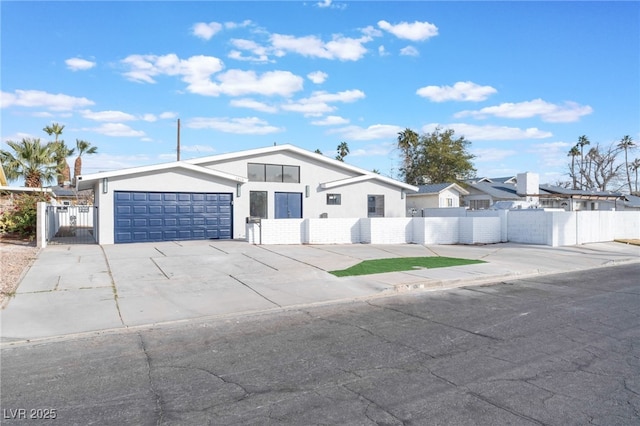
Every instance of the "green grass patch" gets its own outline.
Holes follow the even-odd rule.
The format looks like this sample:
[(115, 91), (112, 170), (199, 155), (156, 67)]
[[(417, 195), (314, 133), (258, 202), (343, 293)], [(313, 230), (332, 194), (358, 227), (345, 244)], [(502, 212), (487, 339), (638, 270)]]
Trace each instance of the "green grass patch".
[(475, 260), (444, 257), (407, 257), (403, 258), (396, 258), (367, 260), (344, 270), (328, 271), (332, 274), (339, 277), (363, 275), (403, 271), (425, 268), (429, 269), (473, 264), (486, 263), (480, 260)]

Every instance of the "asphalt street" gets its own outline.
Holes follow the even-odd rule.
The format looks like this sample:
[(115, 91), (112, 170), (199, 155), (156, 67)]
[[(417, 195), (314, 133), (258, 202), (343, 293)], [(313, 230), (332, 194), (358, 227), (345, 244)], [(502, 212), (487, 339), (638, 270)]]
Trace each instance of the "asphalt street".
[[(196, 424), (329, 424), (564, 425), (640, 425), (640, 263), (583, 271), (529, 278), (495, 284), (429, 292), (413, 292), (387, 297), (264, 313), (106, 332), (100, 335), (12, 345), (2, 349), (2, 424)], [(55, 420), (33, 419), (53, 415)]]

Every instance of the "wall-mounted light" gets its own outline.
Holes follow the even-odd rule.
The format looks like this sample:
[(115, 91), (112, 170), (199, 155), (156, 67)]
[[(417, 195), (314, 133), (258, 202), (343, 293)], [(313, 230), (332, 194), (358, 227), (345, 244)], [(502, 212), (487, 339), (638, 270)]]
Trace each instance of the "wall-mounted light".
[(310, 197), (310, 187), (311, 186), (307, 185), (305, 187), (305, 196), (306, 198)]
[(239, 182), (236, 187), (236, 197), (240, 197), (241, 195), (241, 185)]
[(107, 194), (108, 192), (108, 178), (103, 178), (102, 183), (102, 192), (103, 194)]
[(401, 199), (405, 199), (405, 191), (403, 190), (401, 190)]

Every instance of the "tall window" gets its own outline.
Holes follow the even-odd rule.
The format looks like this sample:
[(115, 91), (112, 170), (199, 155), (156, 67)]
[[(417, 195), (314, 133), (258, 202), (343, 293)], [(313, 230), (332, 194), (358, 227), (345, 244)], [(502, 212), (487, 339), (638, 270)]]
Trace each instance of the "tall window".
[(250, 191), (250, 217), (257, 217), (265, 219), (267, 218), (267, 191)]
[(300, 167), (296, 166), (255, 163), (248, 163), (248, 178), (250, 181), (263, 182), (273, 182), (296, 183), (300, 183)]
[(368, 195), (367, 197), (368, 213), (368, 217), (384, 217), (384, 195)]

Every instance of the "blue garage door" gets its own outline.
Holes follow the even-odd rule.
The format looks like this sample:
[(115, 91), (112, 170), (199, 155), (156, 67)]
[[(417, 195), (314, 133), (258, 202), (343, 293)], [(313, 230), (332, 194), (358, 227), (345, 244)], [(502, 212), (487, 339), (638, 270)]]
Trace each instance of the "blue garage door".
[(130, 192), (114, 191), (115, 228), (115, 243), (145, 242), (181, 240), (223, 239), (230, 239), (232, 234), (232, 194), (222, 193)]

